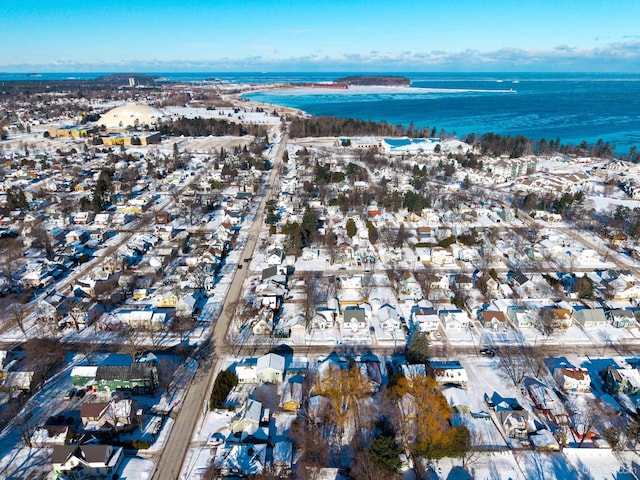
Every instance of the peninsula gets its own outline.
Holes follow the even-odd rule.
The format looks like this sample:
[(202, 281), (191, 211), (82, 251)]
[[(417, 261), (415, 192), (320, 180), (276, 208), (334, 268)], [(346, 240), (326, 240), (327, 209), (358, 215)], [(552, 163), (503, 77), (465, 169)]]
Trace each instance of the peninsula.
[(353, 76), (348, 76), (337, 79), (334, 83), (358, 86), (410, 86), (411, 82), (409, 78), (400, 76), (386, 75), (388, 76), (372, 75), (357, 75)]

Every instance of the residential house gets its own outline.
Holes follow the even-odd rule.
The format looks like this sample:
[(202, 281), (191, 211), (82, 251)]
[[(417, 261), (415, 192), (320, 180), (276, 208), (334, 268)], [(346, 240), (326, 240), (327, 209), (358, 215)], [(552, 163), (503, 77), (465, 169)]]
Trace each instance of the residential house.
[(81, 244), (85, 242), (89, 239), (89, 234), (84, 230), (79, 228), (70, 231), (66, 233), (65, 237), (65, 241), (67, 245), (74, 243), (77, 243)]
[(252, 475), (257, 475), (263, 472), (266, 465), (267, 444), (263, 444), (227, 443), (224, 447), (216, 449), (215, 456), (213, 460), (214, 465), (218, 468), (224, 477), (245, 478)]
[(123, 447), (114, 447), (110, 445), (58, 445), (53, 448), (52, 461), (53, 470), (61, 475), (72, 480), (77, 480), (89, 478), (104, 478), (117, 472), (124, 455)]
[[(36, 391), (40, 386), (37, 379), (41, 377), (36, 377), (34, 371), (0, 371), (0, 392), (24, 392), (28, 393)], [(6, 368), (9, 369), (10, 365)]]
[(77, 366), (72, 369), (71, 375), (74, 385), (83, 387), (87, 385), (91, 385), (97, 390), (101, 390), (113, 392), (119, 390), (130, 390), (136, 394), (151, 394), (159, 387), (158, 378), (158, 369), (154, 362), (148, 362), (146, 363), (132, 363), (127, 366), (118, 365), (82, 366)]
[(419, 242), (430, 243), (437, 243), (437, 240), (435, 236), (434, 231), (431, 227), (427, 226), (421, 226), (417, 228), (417, 233)]
[(284, 440), (274, 443), (272, 451), (272, 459), (271, 466), (273, 470), (278, 476), (278, 478), (288, 478), (291, 469), (293, 458), (293, 449), (292, 442), (288, 440)]
[(419, 307), (412, 310), (412, 324), (422, 332), (428, 333), (439, 330), (440, 324), (440, 318), (432, 307)]
[(46, 426), (37, 427), (34, 431), (31, 437), (31, 446), (36, 447), (52, 447), (56, 445), (66, 445), (73, 436), (74, 435), (74, 431), (72, 427), (67, 425), (44, 425)]
[(518, 287), (524, 288), (530, 284), (531, 280), (526, 275), (519, 271), (510, 272), (509, 277), (510, 282), (515, 286), (520, 286)]
[(136, 414), (137, 407), (135, 401), (131, 399), (125, 399), (115, 396), (108, 402), (90, 402), (84, 403), (81, 407), (80, 415), (85, 431), (120, 432), (130, 431), (134, 429), (137, 423)]
[(568, 328), (572, 325), (573, 319), (570, 309), (552, 308), (543, 308), (539, 310), (540, 315), (540, 319), (545, 328), (558, 329), (564, 329)]
[(263, 307), (254, 318), (251, 328), (254, 335), (271, 335), (273, 331), (274, 325), (274, 311), (269, 307)]
[(283, 410), (291, 412), (296, 412), (302, 404), (303, 398), (302, 378), (299, 374), (288, 380), (283, 386), (283, 391), (281, 399), (281, 403)]
[(528, 437), (528, 433), (529, 412), (525, 410), (503, 410), (495, 412), (495, 415), (498, 423), (508, 438), (516, 438), (523, 439)]
[(166, 327), (167, 321), (167, 314), (164, 312), (159, 312), (143, 307), (139, 309), (130, 309), (123, 306), (111, 314), (106, 316), (101, 322), (105, 327), (111, 323), (129, 325), (131, 328), (157, 331)]
[(322, 330), (333, 328), (336, 318), (338, 314), (338, 309), (336, 309), (325, 307), (319, 307), (316, 309), (316, 313), (312, 321), (313, 328), (317, 329)]
[(398, 288), (398, 297), (400, 301), (412, 301), (416, 302), (423, 298), (423, 294), (422, 289), (416, 279), (414, 275), (410, 272), (405, 272), (402, 277), (399, 283)]
[(99, 213), (95, 215), (93, 223), (96, 227), (103, 228), (107, 227), (110, 223), (111, 219), (111, 214), (109, 213)]
[(432, 369), (436, 382), (442, 385), (457, 385), (466, 388), (468, 380), (467, 372), (458, 360), (446, 361), (441, 361), (435, 360), (430, 362), (430, 368)]
[(628, 310), (618, 309), (606, 311), (606, 314), (611, 324), (612, 325), (617, 328), (630, 328), (635, 326), (635, 317), (632, 311)]
[(267, 383), (282, 384), (285, 370), (285, 358), (279, 355), (270, 353), (257, 358), (256, 374), (257, 380), (263, 383)]
[(517, 305), (513, 305), (508, 307), (507, 308), (506, 315), (517, 328), (531, 328), (537, 325), (537, 320), (535, 314), (529, 309), (523, 306)]
[(249, 399), (235, 418), (230, 427), (231, 431), (235, 436), (240, 438), (240, 441), (244, 441), (248, 436), (264, 436), (265, 442), (267, 438), (260, 430), (263, 410), (262, 407), (262, 403), (253, 399)]
[(508, 321), (504, 313), (499, 311), (483, 311), (481, 317), (481, 322), (483, 327), (495, 331), (507, 331), (509, 328)]
[(368, 384), (372, 391), (378, 390), (382, 384), (382, 372), (379, 358), (372, 354), (368, 354), (361, 357), (357, 363), (359, 369), (363, 380)]
[(443, 325), (446, 330), (463, 330), (469, 327), (470, 320), (468, 315), (461, 310), (447, 310), (443, 309), (438, 312), (438, 315)]
[(64, 295), (56, 291), (54, 291), (38, 302), (35, 311), (35, 315), (38, 320), (44, 322), (56, 322), (66, 315), (69, 311), (70, 299)]
[[(88, 402), (81, 405), (80, 415), (83, 426), (85, 427), (90, 424), (95, 424), (98, 420), (104, 416), (108, 407), (109, 403), (107, 402)], [(96, 430), (100, 428), (94, 428)]]
[(256, 286), (255, 294), (256, 298), (259, 298), (262, 306), (275, 310), (279, 309), (286, 291), (284, 287), (274, 281), (270, 280), (266, 283), (262, 283)]
[(196, 303), (196, 299), (190, 294), (186, 294), (180, 298), (175, 307), (175, 313), (176, 317), (192, 317), (194, 313)]
[(73, 223), (77, 225), (87, 225), (93, 221), (95, 213), (88, 211), (81, 211), (73, 214)]
[(282, 265), (286, 258), (285, 250), (281, 247), (272, 247), (267, 250), (266, 257), (266, 263), (271, 266)]
[(583, 328), (604, 328), (609, 322), (606, 317), (605, 312), (603, 308), (597, 307), (599, 308), (575, 308), (574, 313), (574, 317)]
[(586, 393), (590, 392), (591, 386), (591, 379), (587, 369), (574, 367), (565, 367), (563, 368), (557, 368), (553, 370), (553, 377), (562, 390), (566, 392), (573, 392)]
[(537, 380), (528, 377), (524, 379), (524, 384), (536, 408), (549, 417), (553, 421), (559, 424), (567, 422), (567, 416), (561, 402), (553, 390)]
[(157, 211), (155, 214), (155, 221), (157, 225), (165, 225), (171, 222), (171, 215), (169, 212), (165, 211)]
[(360, 307), (349, 306), (344, 309), (343, 315), (343, 328), (352, 330), (353, 332), (362, 331), (367, 328), (367, 323), (365, 309)]
[(603, 380), (605, 390), (611, 393), (621, 393), (629, 395), (633, 395), (640, 392), (640, 370), (631, 366), (621, 359), (617, 359), (614, 365), (610, 365), (604, 370), (600, 374)]
[(377, 313), (378, 321), (383, 330), (393, 331), (394, 330), (402, 330), (402, 323), (401, 318), (397, 311), (395, 307), (385, 304), (378, 309)]

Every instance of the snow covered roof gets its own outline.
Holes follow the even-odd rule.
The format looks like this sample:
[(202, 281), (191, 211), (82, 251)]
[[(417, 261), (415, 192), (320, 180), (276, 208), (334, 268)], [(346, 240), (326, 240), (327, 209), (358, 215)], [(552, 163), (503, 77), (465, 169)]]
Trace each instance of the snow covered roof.
[(98, 121), (98, 125), (104, 125), (109, 128), (125, 127), (129, 127), (146, 124), (156, 124), (160, 118), (166, 117), (163, 111), (149, 105), (130, 103), (115, 108), (102, 115)]
[(258, 358), (257, 363), (257, 370), (263, 370), (269, 368), (277, 370), (283, 372), (285, 368), (285, 359), (281, 356), (273, 353), (269, 353)]
[(265, 466), (266, 458), (266, 444), (228, 444), (222, 449), (218, 449), (214, 460), (215, 464), (225, 472), (240, 474), (245, 476), (262, 472)]

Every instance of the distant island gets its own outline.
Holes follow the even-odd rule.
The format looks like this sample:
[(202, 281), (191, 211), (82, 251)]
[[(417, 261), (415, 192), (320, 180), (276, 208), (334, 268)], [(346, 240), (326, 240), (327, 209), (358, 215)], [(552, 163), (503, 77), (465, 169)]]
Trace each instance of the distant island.
[(130, 78), (134, 79), (136, 85), (154, 85), (155, 81), (154, 77), (149, 75), (133, 73), (117, 73), (119, 74), (114, 74), (102, 76), (95, 79), (96, 82), (110, 84), (121, 84), (125, 85), (128, 84)]
[(337, 84), (342, 84), (358, 86), (410, 86), (411, 82), (409, 78), (398, 76), (358, 75), (350, 76), (340, 78), (334, 81)]

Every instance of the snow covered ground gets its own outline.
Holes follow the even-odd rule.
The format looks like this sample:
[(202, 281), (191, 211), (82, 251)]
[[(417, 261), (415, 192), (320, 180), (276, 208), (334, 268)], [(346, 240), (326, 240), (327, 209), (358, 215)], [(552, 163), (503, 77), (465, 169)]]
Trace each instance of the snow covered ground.
[(149, 480), (152, 478), (154, 470), (154, 463), (150, 460), (137, 457), (125, 457), (120, 468), (119, 479), (124, 480)]

